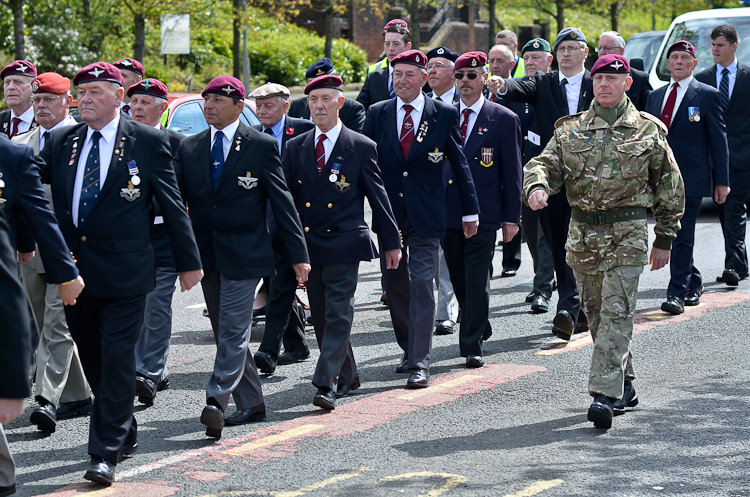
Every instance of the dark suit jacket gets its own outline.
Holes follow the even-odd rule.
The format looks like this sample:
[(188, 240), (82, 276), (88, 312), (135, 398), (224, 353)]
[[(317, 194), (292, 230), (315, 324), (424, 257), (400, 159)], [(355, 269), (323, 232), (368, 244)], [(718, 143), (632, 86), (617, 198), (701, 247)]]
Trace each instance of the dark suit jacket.
[(649, 94), (652, 90), (652, 87), (649, 81), (649, 77), (646, 72), (631, 68), (630, 73), (633, 80), (631, 87), (627, 92), (628, 96), (638, 110), (641, 111), (645, 110), (647, 99)]
[[(376, 258), (378, 254), (372, 241), (369, 229), (364, 218), (364, 200), (366, 196), (374, 217), (377, 221), (379, 240), (384, 251), (401, 248), (399, 232), (380, 176), (375, 143), (366, 137), (343, 127), (322, 173), (318, 174), (315, 154), (314, 131), (310, 131), (290, 141), (283, 159), (284, 168), (305, 232), (311, 263), (319, 265), (341, 263), (349, 263)], [(338, 180), (334, 184), (329, 178), (334, 163), (340, 166)]]
[(476, 192), (466, 160), (462, 150), (458, 121), (458, 112), (454, 107), (426, 97), (420, 123), (415, 123), (415, 130), (419, 139), (421, 128), (426, 128), (422, 141), (415, 139), (405, 160), (403, 159), (399, 143), (399, 132), (396, 128), (397, 98), (374, 104), (368, 112), (364, 134), (376, 142), (378, 151), (378, 163), (396, 221), (400, 224), (406, 212), (410, 223), (418, 235), (425, 238), (439, 238), (443, 236), (446, 226), (446, 195), (443, 173), (444, 160), (449, 160), (459, 192), (462, 215), (480, 214)]
[[(12, 129), (11, 124), (11, 112), (10, 108), (0, 112), (0, 134), (4, 134), (9, 137)], [(32, 120), (31, 129), (37, 126), (36, 120)]]
[[(463, 149), (468, 162), (476, 190), (480, 208), (479, 229), (487, 231), (495, 231), (501, 228), (503, 222), (520, 224), (522, 197), (521, 193), (522, 177), (520, 121), (517, 115), (499, 104), (485, 100)], [(454, 177), (449, 179), (448, 186), (448, 213), (447, 227), (457, 229), (462, 229), (459, 198)], [(456, 104), (456, 109), (460, 111), (460, 105)]]
[[(553, 71), (546, 73), (537, 72), (533, 77), (526, 80), (522, 79), (510, 79), (506, 80), (507, 91), (504, 97), (508, 100), (527, 102), (533, 105), (535, 109), (532, 124), (528, 130), (540, 136), (540, 144), (536, 145), (530, 141), (525, 145), (523, 152), (524, 163), (540, 154), (553, 134), (555, 122), (561, 117), (568, 115), (569, 111), (566, 98), (560, 89), (558, 71)], [(579, 112), (587, 110), (593, 98), (593, 83), (589, 71), (585, 71), (581, 85), (578, 107)]]
[[(729, 159), (730, 171), (750, 171), (750, 67), (738, 62), (737, 76), (728, 107), (725, 111), (725, 121), (729, 150)], [(716, 64), (696, 74), (695, 79), (718, 89), (720, 81), (716, 79)]]
[(371, 105), (378, 102), (391, 99), (388, 81), (389, 71), (389, 67), (388, 66), (369, 73), (356, 99), (359, 102), (364, 106), (367, 111)]
[(0, 190), (0, 202), (9, 222), (11, 245), (15, 250), (16, 225), (22, 232), (18, 238), (29, 241), (18, 248), (25, 253), (35, 250), (33, 240), (38, 241), (39, 251), (50, 283), (57, 284), (75, 279), (78, 273), (55, 217), (52, 212), (40, 180), (38, 170), (41, 164), (34, 154), (33, 149), (29, 146), (13, 143), (6, 136), (0, 136), (0, 171), (4, 185)]
[(0, 363), (0, 398), (23, 398), (30, 395), (29, 368), (29, 333), (26, 331), (30, 329), (28, 306), (18, 275), (18, 268), (15, 251), (11, 245), (8, 233), (8, 225), (5, 220), (3, 210), (0, 208), (0, 296)]
[[(76, 259), (87, 290), (92, 296), (100, 298), (118, 298), (148, 293), (154, 286), (154, 253), (149, 239), (153, 216), (151, 204), (152, 196), (158, 200), (173, 247), (178, 272), (201, 269), (197, 248), (188, 217), (178, 191), (166, 135), (156, 129), (128, 120), (120, 119), (117, 132), (115, 148), (104, 184), (84, 227), (75, 227), (72, 217), (72, 199), (78, 159), (86, 137), (88, 126), (81, 124), (56, 130), (48, 137), (41, 155), (44, 162), (41, 175), (44, 182), (51, 184), (55, 212), (65, 239)], [(138, 196), (128, 190), (130, 177), (128, 165), (131, 161), (137, 168), (141, 182), (137, 186)]]
[(274, 256), (270, 237), (266, 224), (266, 207), (269, 200), (278, 225), (278, 234), (287, 250), (291, 264), (307, 262), (308, 256), (299, 219), (283, 175), (276, 139), (240, 123), (219, 179), (216, 191), (213, 191), (210, 168), (210, 128), (184, 139), (176, 157), (175, 166), (179, 182), (188, 206), (205, 273), (209, 274), (216, 269), (225, 277), (235, 280), (258, 278), (271, 275), (274, 269)]
[[(364, 124), (366, 116), (366, 111), (363, 105), (358, 101), (347, 98), (339, 112), (339, 117), (343, 124), (349, 129), (360, 133)], [(307, 97), (300, 97), (292, 101), (287, 114), (292, 117), (304, 119), (310, 122), (310, 111), (307, 102)]]
[[(668, 142), (674, 154), (684, 181), (686, 196), (694, 196), (709, 197), (713, 196), (713, 185), (729, 185), (728, 160), (728, 147), (723, 114), (718, 91), (710, 86), (693, 79), (690, 84), (679, 106), (676, 110), (667, 136)], [(651, 92), (648, 98), (646, 111), (657, 117), (661, 115), (662, 103), (669, 84)], [(700, 121), (689, 121), (688, 107), (699, 107)]]

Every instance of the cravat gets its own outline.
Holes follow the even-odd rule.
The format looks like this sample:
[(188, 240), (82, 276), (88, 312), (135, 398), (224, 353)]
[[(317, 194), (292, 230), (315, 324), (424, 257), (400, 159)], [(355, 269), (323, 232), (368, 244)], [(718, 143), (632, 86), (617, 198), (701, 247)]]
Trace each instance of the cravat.
[(317, 165), (318, 174), (322, 173), (325, 167), (325, 149), (323, 143), (326, 138), (327, 138), (325, 134), (321, 134), (318, 139), (315, 149)]
[(390, 98), (394, 98), (395, 97), (395, 93), (394, 89), (393, 80), (391, 76), (389, 76), (389, 92)]
[(725, 113), (728, 108), (729, 100), (729, 69), (725, 67), (722, 71), (722, 77), (719, 88), (720, 98), (725, 111)]
[(21, 122), (21, 119), (17, 117), (13, 117), (12, 120), (12, 127), (10, 135), (10, 139), (18, 133), (18, 126)]
[(211, 167), (211, 173), (213, 189), (216, 190), (219, 178), (225, 162), (224, 158), (223, 141), (224, 135), (222, 131), (217, 131), (215, 136), (214, 143), (210, 151)]
[(462, 142), (462, 147), (465, 146), (467, 133), (468, 129), (468, 125), (469, 117), (472, 111), (473, 110), (469, 108), (465, 108), (463, 112), (463, 119), (460, 127), (460, 131)]
[(670, 93), (662, 111), (660, 118), (665, 125), (669, 128), (672, 120), (672, 115), (676, 101), (677, 91), (678, 86), (679, 88), (679, 83), (675, 82)]
[(410, 114), (414, 107), (406, 103), (403, 107), (405, 114), (399, 138), (400, 146), (404, 160), (407, 158), (409, 151), (414, 139), (414, 125), (412, 120)]
[(83, 177), (81, 191), (79, 199), (78, 220), (78, 228), (82, 227), (91, 211), (100, 191), (100, 186), (99, 181), (100, 173), (99, 140), (102, 134), (98, 131), (94, 131), (91, 138), (92, 142), (91, 148), (87, 157)]
[(130, 108), (129, 104), (124, 104), (122, 108), (123, 112), (126, 114), (130, 115)]

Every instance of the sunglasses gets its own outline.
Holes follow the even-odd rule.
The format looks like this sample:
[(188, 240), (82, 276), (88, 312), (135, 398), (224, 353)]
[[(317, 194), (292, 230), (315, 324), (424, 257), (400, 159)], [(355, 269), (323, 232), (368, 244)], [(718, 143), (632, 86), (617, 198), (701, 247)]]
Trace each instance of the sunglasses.
[(454, 75), (455, 79), (460, 80), (464, 78), (464, 76), (470, 80), (473, 80), (480, 76), (478, 75), (480, 74), (473, 72), (467, 72), (469, 73), (461, 72), (455, 72)]

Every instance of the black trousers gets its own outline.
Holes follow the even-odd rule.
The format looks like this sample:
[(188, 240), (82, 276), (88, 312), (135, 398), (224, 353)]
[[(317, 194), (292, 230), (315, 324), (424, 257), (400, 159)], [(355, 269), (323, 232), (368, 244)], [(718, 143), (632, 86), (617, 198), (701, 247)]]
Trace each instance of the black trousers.
[(502, 269), (519, 270), (521, 263), (521, 258), (523, 234), (523, 226), (519, 224), (519, 231), (515, 237), (509, 242), (503, 242), (502, 261)]
[(736, 270), (740, 277), (747, 277), (749, 272), (747, 251), (745, 242), (748, 205), (750, 205), (750, 171), (731, 171), (731, 191), (724, 204), (718, 205), (721, 224), (725, 242), (725, 268)]
[(533, 210), (524, 204), (522, 207), (522, 223), (523, 234), (526, 240), (528, 248), (532, 258), (534, 271), (533, 288), (534, 292), (550, 299), (552, 293), (554, 277), (554, 268), (551, 250), (542, 229), (538, 212)]
[(100, 298), (92, 296), (84, 289), (74, 306), (65, 306), (66, 316), (72, 337), (77, 345), (84, 372), (94, 395), (94, 399), (90, 420), (88, 451), (90, 455), (100, 457), (113, 464), (117, 463), (123, 446), (135, 443), (137, 436), (137, 426), (133, 412), (133, 401), (135, 394), (135, 363), (134, 348), (143, 322), (146, 294), (122, 298)]

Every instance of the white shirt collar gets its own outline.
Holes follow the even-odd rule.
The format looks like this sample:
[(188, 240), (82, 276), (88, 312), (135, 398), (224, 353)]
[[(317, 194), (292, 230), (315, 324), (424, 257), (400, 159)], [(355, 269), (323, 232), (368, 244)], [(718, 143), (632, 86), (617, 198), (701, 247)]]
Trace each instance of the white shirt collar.
[(33, 106), (31, 106), (19, 116), (16, 116), (12, 109), (11, 110), (11, 119), (15, 117), (17, 117), (21, 119), (21, 121), (31, 124), (33, 122), (34, 118), (34, 113)]
[(77, 124), (77, 122), (72, 116), (68, 115), (58, 123), (48, 130), (44, 128), (41, 124), (39, 126), (41, 134), (47, 131), (53, 131), (53, 130), (68, 126)]
[(582, 71), (577, 74), (569, 77), (564, 75), (560, 70), (558, 73), (558, 79), (561, 83), (563, 79), (567, 79), (569, 85), (574, 85), (581, 81), (585, 72), (584, 70), (580, 70)]
[(340, 119), (339, 119), (334, 127), (324, 133), (320, 129), (316, 124), (315, 129), (314, 141), (316, 144), (318, 139), (321, 134), (326, 134), (326, 139), (330, 141), (335, 144), (340, 134), (342, 127), (342, 123)]
[[(425, 101), (424, 95), (421, 91), (418, 96), (411, 102), (407, 102), (410, 105), (421, 114), (422, 110), (423, 110)], [(401, 110), (406, 103), (399, 97), (397, 95), (397, 111)]]
[[(113, 143), (116, 137), (120, 119), (119, 112), (111, 121), (99, 130), (102, 138), (108, 143)], [(88, 127), (86, 139), (87, 142), (90, 141), (92, 134), (96, 131), (89, 127)]]
[(433, 96), (437, 99), (438, 99), (446, 103), (452, 104), (455, 90), (455, 86), (453, 86), (447, 91), (440, 95), (435, 96), (433, 91)]
[(470, 106), (466, 106), (462, 99), (460, 105), (460, 112), (463, 113), (465, 109), (470, 108), (474, 113), (474, 114), (478, 115), (486, 99), (481, 93), (479, 99)]
[[(726, 66), (727, 69), (729, 69), (729, 74), (732, 75), (736, 74), (736, 73), (738, 69), (738, 62), (736, 57), (729, 66)], [(720, 64), (716, 64), (717, 68), (717, 74), (721, 75), (723, 70), (725, 67)]]
[[(679, 86), (682, 90), (688, 87), (694, 78), (692, 73), (691, 75), (684, 79), (679, 81)], [(676, 81), (672, 78), (670, 78), (669, 89), (671, 89), (673, 85)]]
[(217, 131), (221, 131), (230, 143), (233, 140), (240, 123), (239, 118), (237, 120), (229, 124), (220, 130), (214, 126), (210, 124), (210, 143), (213, 144), (215, 136)]

